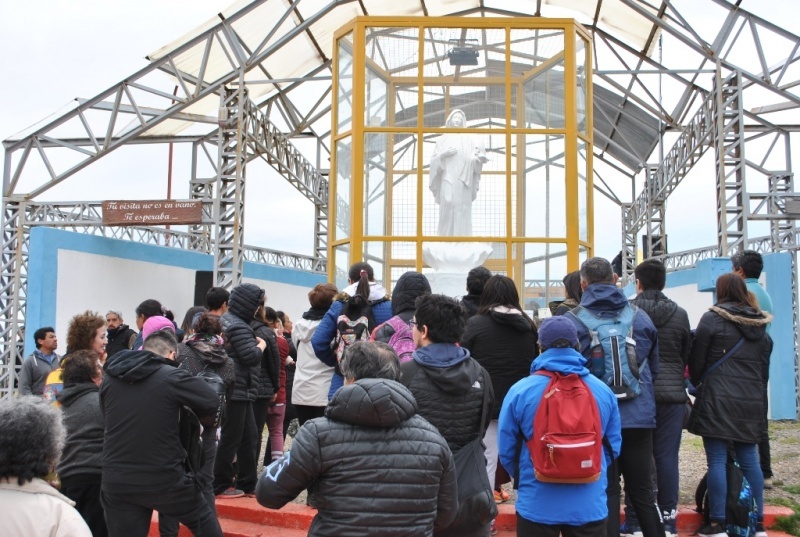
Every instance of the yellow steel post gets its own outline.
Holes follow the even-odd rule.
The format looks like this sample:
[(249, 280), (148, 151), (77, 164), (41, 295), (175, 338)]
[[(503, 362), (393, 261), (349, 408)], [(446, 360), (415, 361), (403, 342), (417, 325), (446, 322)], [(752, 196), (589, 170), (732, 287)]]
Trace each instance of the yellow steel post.
[(577, 185), (578, 187), (577, 165), (578, 155), (577, 138), (578, 134), (576, 89), (577, 83), (575, 53), (575, 41), (576, 37), (574, 25), (568, 25), (564, 31), (565, 63), (564, 74), (565, 100), (564, 105), (566, 134), (565, 143), (565, 175), (566, 183), (565, 188), (566, 210), (567, 248), (567, 271), (575, 271), (579, 266), (578, 243), (579, 239)]
[(353, 97), (351, 181), (350, 213), (351, 217), (350, 228), (350, 263), (360, 262), (364, 257), (364, 220), (363, 215), (364, 205), (364, 128), (365, 104), (364, 100), (365, 78), (365, 22), (359, 19), (356, 23), (353, 39)]

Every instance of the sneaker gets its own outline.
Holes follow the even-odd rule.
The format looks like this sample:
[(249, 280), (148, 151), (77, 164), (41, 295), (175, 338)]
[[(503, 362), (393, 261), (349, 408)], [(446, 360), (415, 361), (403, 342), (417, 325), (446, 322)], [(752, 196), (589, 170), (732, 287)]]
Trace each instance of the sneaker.
[(498, 531), (498, 530), (496, 527), (494, 519), (491, 523), (490, 530), (490, 535), (492, 536), (497, 535)]
[(704, 524), (698, 531), (698, 535), (701, 537), (729, 537), (725, 529), (721, 524), (717, 523), (711, 523), (709, 524)]
[(500, 490), (495, 489), (494, 492), (494, 499), (496, 503), (503, 503), (509, 500), (511, 495), (501, 488)]
[(625, 519), (627, 520), (621, 524), (620, 529), (620, 537), (642, 537), (643, 533), (638, 524), (638, 521), (629, 520)]
[(767, 533), (763, 524), (764, 523), (757, 523), (755, 537), (768, 537)]
[(769, 490), (773, 489), (774, 484), (773, 483), (773, 479), (772, 477), (768, 477), (763, 479), (763, 487), (765, 490)]
[(675, 510), (670, 511), (662, 511), (662, 519), (665, 532), (665, 537), (677, 537), (678, 533), (676, 527), (676, 518), (677, 514)]
[(231, 499), (244, 497), (245, 493), (241, 490), (233, 487), (229, 487), (221, 493), (216, 495), (216, 499)]

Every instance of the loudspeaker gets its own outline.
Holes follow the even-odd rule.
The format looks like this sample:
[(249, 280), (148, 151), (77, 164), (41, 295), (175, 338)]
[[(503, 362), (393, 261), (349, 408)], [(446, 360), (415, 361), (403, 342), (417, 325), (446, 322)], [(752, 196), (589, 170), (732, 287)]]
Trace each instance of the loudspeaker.
[[(662, 256), (667, 253), (667, 236), (665, 235), (662, 237), (655, 235), (651, 238), (654, 245), (653, 252), (649, 252), (647, 241), (647, 235), (641, 235), (642, 245), (643, 259), (647, 259), (651, 257)], [(661, 245), (657, 245), (657, 241), (661, 238), (662, 240)]]
[(207, 292), (213, 285), (213, 271), (196, 271), (195, 281), (194, 302), (194, 306), (205, 306)]

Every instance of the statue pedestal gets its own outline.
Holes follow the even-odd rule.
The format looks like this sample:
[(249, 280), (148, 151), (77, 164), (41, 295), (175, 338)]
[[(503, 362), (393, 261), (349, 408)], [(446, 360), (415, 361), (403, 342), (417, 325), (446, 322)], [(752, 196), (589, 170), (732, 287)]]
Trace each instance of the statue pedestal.
[(452, 243), (430, 243), (423, 245), (423, 261), (436, 271), (427, 275), (433, 293), (454, 297), (463, 296), (466, 292), (466, 276), (471, 269), (482, 265), (491, 254), (493, 250), (491, 245), (487, 243), (477, 243), (456, 242)]

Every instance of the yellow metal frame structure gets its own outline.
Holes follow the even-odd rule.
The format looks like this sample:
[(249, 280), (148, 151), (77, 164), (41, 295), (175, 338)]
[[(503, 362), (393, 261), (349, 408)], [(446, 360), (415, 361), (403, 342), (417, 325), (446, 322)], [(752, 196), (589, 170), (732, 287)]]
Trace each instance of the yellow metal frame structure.
[[(389, 288), (393, 268), (428, 270), (422, 259), (423, 242), (481, 242), (494, 244), (495, 252), (485, 264), (490, 270), (507, 273), (522, 290), (526, 285), (526, 244), (546, 244), (545, 267), (552, 244), (557, 256), (566, 257), (566, 271), (576, 270), (581, 261), (593, 253), (592, 112), (592, 43), (589, 33), (572, 19), (444, 17), (358, 17), (334, 33), (330, 211), (328, 265), (329, 279), (341, 284), (350, 263), (369, 258), (365, 250), (368, 244), (383, 243), (386, 247), (377, 264), (382, 270), (382, 279)], [(484, 171), (481, 177), (505, 175), (505, 234), (492, 236), (442, 237), (425, 233), (423, 213), (427, 171), (423, 147), (426, 140), (438, 134), (465, 132), (505, 140), (505, 148), (496, 151), (506, 157), (502, 171)], [(563, 174), (564, 208), (566, 236), (526, 236), (525, 217), (532, 208), (526, 207), (525, 187), (536, 188), (526, 176), (526, 151), (533, 140), (548, 139), (563, 139)], [(433, 39), (432, 29), (460, 31), (505, 32), (505, 76), (458, 76), (433, 76), (426, 74), (426, 68), (443, 58), (426, 58), (426, 39)], [(460, 87), (481, 86), (505, 92), (505, 121), (501, 124), (461, 129), (425, 125), (426, 87), (440, 89), (445, 117), (450, 109), (451, 92), (458, 92)], [(527, 128), (524, 115), (526, 83), (557, 64), (563, 69), (563, 122), (555, 128)], [(382, 134), (386, 141), (383, 233), (368, 234), (364, 205), (368, 195), (365, 146), (370, 136)], [(418, 43), (417, 58), (411, 58), (406, 69), (387, 70), (367, 54), (368, 32), (407, 31), (402, 37), (408, 41), (415, 28)], [(535, 32), (554, 31), (563, 36), (563, 49), (542, 60), (520, 75), (512, 72), (512, 63), (525, 55), (515, 54), (512, 36), (520, 36), (520, 30)], [(398, 172), (415, 180), (415, 203), (416, 219), (414, 233), (392, 234), (396, 197), (393, 179)], [(412, 126), (395, 125), (397, 93), (408, 88), (417, 89), (416, 121)], [(377, 80), (386, 85), (386, 119), (378, 125), (367, 116), (369, 83)], [(394, 169), (395, 139), (413, 137), (415, 168), (404, 170)], [(350, 71), (353, 92), (341, 95), (343, 87), (340, 72), (345, 54), (352, 56)], [(414, 259), (392, 257), (392, 244), (413, 245)], [(584, 83), (584, 122), (579, 126), (579, 81)], [(564, 273), (546, 275), (544, 286), (559, 285)], [(342, 122), (346, 113), (342, 98), (351, 110), (349, 121)], [(416, 70), (416, 76), (394, 74), (398, 71)], [(549, 182), (550, 160), (543, 165)], [(584, 207), (580, 207), (579, 189), (583, 189)], [(519, 99), (515, 112), (512, 106), (513, 94)], [(579, 164), (579, 144), (581, 151), (585, 164)], [(578, 60), (581, 42), (585, 56)], [(349, 144), (349, 155), (340, 151)], [(496, 58), (500, 51), (496, 48), (491, 51)], [(546, 212), (551, 209), (548, 197)]]

